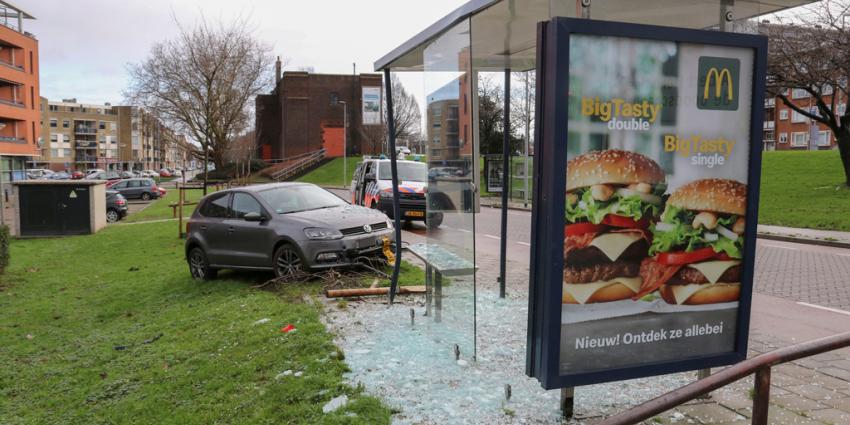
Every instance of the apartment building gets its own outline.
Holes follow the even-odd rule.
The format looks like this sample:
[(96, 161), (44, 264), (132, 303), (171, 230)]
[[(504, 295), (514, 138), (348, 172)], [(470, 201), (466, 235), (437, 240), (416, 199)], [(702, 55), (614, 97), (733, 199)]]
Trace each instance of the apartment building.
[(39, 154), (38, 143), (40, 129), (39, 124), (39, 85), (38, 42), (34, 36), (23, 29), (24, 21), (34, 19), (32, 15), (4, 1), (0, 1), (0, 183), (15, 179), (22, 179), (27, 161)]
[[(784, 104), (779, 97), (765, 99), (765, 112), (763, 137), (765, 150), (821, 150), (832, 149), (837, 146), (834, 135), (826, 125), (813, 121)], [(800, 89), (794, 89), (786, 91), (786, 96), (791, 100), (793, 104), (803, 110), (818, 114), (815, 100), (807, 91)], [(831, 104), (835, 95), (836, 112), (840, 115), (844, 114), (846, 110), (846, 98), (840, 91), (833, 93), (830, 89), (824, 97), (826, 103)], [(816, 131), (816, 140), (811, 140)], [(816, 130), (812, 130), (812, 125), (816, 126)]]
[(148, 169), (157, 170), (168, 165), (166, 157), (175, 158), (180, 155), (168, 151), (184, 149), (180, 144), (182, 136), (175, 133), (154, 116), (140, 107), (105, 104), (89, 104), (77, 102), (76, 98), (51, 101), (42, 97), (41, 118), (42, 144), (40, 157), (32, 162), (35, 166), (59, 170), (83, 170), (97, 168), (111, 170), (137, 170)]

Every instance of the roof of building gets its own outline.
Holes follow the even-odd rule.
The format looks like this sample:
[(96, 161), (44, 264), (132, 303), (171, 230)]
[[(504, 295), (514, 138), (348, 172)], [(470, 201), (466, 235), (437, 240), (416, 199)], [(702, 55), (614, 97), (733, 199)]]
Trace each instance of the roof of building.
[[(0, 0), (0, 7), (5, 7), (9, 9), (12, 9), (21, 14), (24, 19), (36, 19), (35, 17), (23, 10), (18, 7), (14, 6), (10, 1)], [(8, 12), (5, 17), (17, 17), (17, 14), (13, 15), (9, 15)]]

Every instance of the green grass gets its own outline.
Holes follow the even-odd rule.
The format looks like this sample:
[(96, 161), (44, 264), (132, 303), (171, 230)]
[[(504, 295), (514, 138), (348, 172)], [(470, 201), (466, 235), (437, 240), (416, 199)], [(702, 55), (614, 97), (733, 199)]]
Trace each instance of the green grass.
[[(64, 423), (69, 424), (139, 423), (144, 424), (272, 423), (389, 424), (390, 411), (377, 400), (345, 384), (343, 377), (348, 368), (319, 319), (323, 306), (303, 299), (305, 295), (319, 295), (320, 284), (297, 285), (274, 292), (249, 288), (269, 275), (223, 272), (218, 280), (204, 284), (191, 280), (184, 262), (182, 241), (174, 237), (173, 222), (110, 227), (95, 235), (53, 239), (16, 240), (11, 244), (12, 263), (0, 280), (0, 407), (0, 424)], [(351, 399), (348, 407), (324, 416), (321, 405), (344, 393)], [(282, 334), (280, 328), (291, 322), (298, 329), (296, 333)], [(304, 372), (302, 377), (276, 376), (287, 370)], [(266, 317), (270, 323), (253, 324)]]
[(850, 231), (850, 191), (844, 184), (844, 176), (838, 151), (787, 152), (773, 151), (764, 153), (762, 171), (759, 214), (759, 222), (763, 224), (807, 228)]
[(347, 173), (345, 178), (343, 178), (344, 166), (343, 158), (335, 158), (296, 180), (297, 181), (311, 183), (321, 186), (329, 186), (346, 187), (350, 185), (355, 168), (362, 160), (362, 156), (349, 156), (347, 163)]

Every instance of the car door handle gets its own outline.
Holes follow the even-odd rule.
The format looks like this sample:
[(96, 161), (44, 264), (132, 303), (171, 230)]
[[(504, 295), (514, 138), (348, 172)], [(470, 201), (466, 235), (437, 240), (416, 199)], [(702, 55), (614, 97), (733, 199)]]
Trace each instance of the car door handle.
[(235, 230), (233, 226), (229, 226), (228, 228), (228, 232), (233, 232)]
[(203, 225), (201, 225), (200, 228), (202, 230), (207, 230), (207, 226)]

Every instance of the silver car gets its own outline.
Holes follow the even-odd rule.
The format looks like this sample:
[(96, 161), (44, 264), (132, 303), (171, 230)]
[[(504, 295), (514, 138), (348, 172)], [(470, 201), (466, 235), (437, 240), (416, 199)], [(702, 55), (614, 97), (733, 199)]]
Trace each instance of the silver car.
[(188, 223), (185, 253), (191, 274), (196, 279), (207, 280), (215, 277), (219, 269), (270, 270), (279, 278), (308, 270), (351, 265), (358, 257), (373, 254), (382, 248), (385, 239), (393, 240), (392, 224), (386, 215), (378, 211), (349, 204), (334, 194), (313, 184), (301, 183), (275, 183), (227, 190), (210, 194), (200, 201)]

